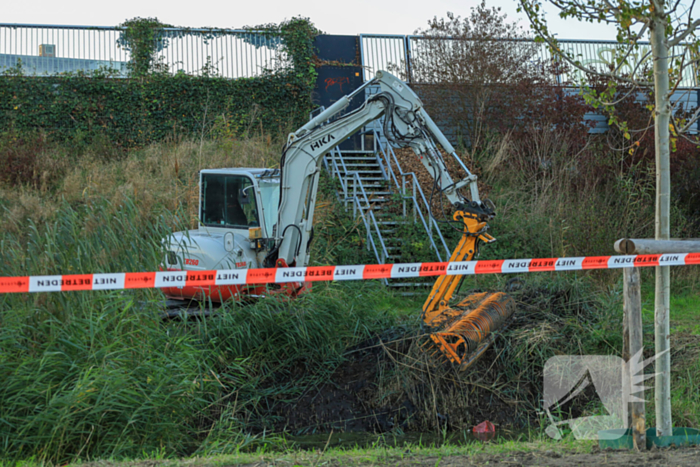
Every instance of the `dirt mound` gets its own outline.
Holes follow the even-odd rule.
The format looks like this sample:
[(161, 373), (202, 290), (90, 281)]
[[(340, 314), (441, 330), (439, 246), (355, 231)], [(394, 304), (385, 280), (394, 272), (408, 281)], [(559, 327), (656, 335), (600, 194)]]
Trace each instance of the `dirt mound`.
[[(484, 420), (492, 421), (500, 434), (540, 426), (543, 368), (548, 358), (555, 355), (580, 354), (581, 349), (595, 348), (614, 353), (621, 343), (619, 315), (615, 310), (603, 313), (594, 297), (584, 298), (577, 288), (559, 288), (551, 284), (510, 292), (517, 305), (517, 310), (507, 329), (500, 331), (493, 345), (475, 365), (463, 372), (423, 350), (428, 338), (417, 323), (391, 328), (347, 351), (342, 362), (326, 381), (309, 389), (293, 402), (270, 401), (270, 413), (276, 421), (274, 429), (296, 435), (345, 431), (380, 433), (399, 430), (406, 432), (432, 432), (469, 430)], [(596, 395), (592, 388), (563, 407), (569, 418), (597, 414)], [(695, 355), (697, 341), (688, 338), (682, 355)]]
[(405, 329), (394, 328), (387, 331), (381, 335), (361, 343), (346, 353), (346, 359), (333, 374), (328, 382), (307, 392), (293, 404), (282, 404), (273, 413), (280, 421), (275, 428), (299, 435), (318, 432), (340, 431), (383, 432), (389, 431), (405, 422), (416, 411), (408, 399), (398, 404), (377, 402), (378, 383), (380, 376), (380, 368), (391, 353), (406, 352), (411, 344)]

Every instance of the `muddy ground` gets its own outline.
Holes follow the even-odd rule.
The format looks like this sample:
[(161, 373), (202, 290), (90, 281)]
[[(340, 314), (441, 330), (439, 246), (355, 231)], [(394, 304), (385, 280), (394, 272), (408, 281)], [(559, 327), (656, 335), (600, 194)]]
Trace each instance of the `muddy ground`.
[[(437, 456), (414, 455), (408, 451), (402, 457), (388, 456), (384, 458), (364, 459), (360, 456), (336, 458), (323, 456), (274, 460), (262, 459), (257, 462), (241, 464), (250, 467), (276, 466), (285, 467), (297, 465), (352, 466), (372, 466), (379, 465), (404, 466), (457, 467), (496, 466), (501, 467), (536, 466), (551, 467), (580, 466), (638, 467), (642, 466), (657, 467), (677, 466), (687, 467), (700, 465), (700, 447), (680, 449), (668, 449), (635, 453), (623, 451), (601, 451), (589, 453), (557, 453), (552, 451), (517, 453)], [(195, 465), (207, 465), (203, 463)]]
[[(590, 334), (590, 330), (578, 328), (578, 323), (596, 319), (597, 308), (579, 299), (573, 306), (569, 291), (537, 288), (512, 293), (518, 308), (507, 329), (501, 331), (494, 344), (474, 366), (463, 372), (426, 352), (427, 334), (416, 327), (401, 327), (393, 328), (348, 350), (344, 360), (324, 383), (310, 388), (292, 402), (269, 401), (264, 405), (270, 408), (268, 419), (275, 423), (265, 429), (291, 436), (351, 432), (404, 434), (409, 433), (470, 432), (474, 426), (486, 420), (495, 424), (497, 436), (514, 439), (525, 430), (544, 428), (541, 410), (542, 366), (547, 357), (556, 354), (574, 354), (591, 344), (581, 341)], [(595, 414), (597, 395), (591, 386), (563, 408), (571, 419), (579, 416)], [(689, 342), (677, 348), (673, 358), (679, 361), (697, 358), (700, 336), (686, 336)]]
[[(443, 362), (431, 359), (419, 348), (426, 342), (422, 333), (403, 329), (392, 329), (349, 350), (346, 361), (334, 372), (328, 382), (308, 391), (295, 403), (278, 405), (273, 415), (280, 419), (274, 429), (296, 435), (333, 432), (356, 432), (385, 433), (395, 431), (418, 431), (444, 427), (452, 429), (465, 429), (487, 419), (497, 426), (509, 429), (523, 428), (534, 421), (518, 404), (510, 404), (483, 387), (484, 379), (478, 376), (471, 381)], [(497, 349), (489, 349), (482, 359), (484, 364), (497, 359)]]
[(393, 453), (385, 455), (359, 452), (351, 454), (341, 454), (317, 452), (306, 452), (282, 455), (267, 454), (258, 458), (247, 456), (224, 456), (216, 458), (195, 458), (183, 460), (156, 460), (125, 462), (100, 461), (81, 464), (81, 467), (162, 467), (178, 466), (197, 467), (213, 466), (280, 467), (313, 466), (336, 467), (345, 466), (356, 467), (382, 466), (469, 467), (485, 466), (508, 467), (531, 466), (554, 467), (582, 466), (631, 467), (694, 467), (700, 465), (700, 447), (692, 448), (673, 448), (640, 452), (614, 451), (595, 451), (588, 453), (543, 451), (516, 452), (463, 455), (429, 455), (407, 451), (400, 454)]
[(551, 452), (540, 452), (494, 455), (454, 456), (441, 459), (436, 457), (422, 459), (417, 462), (408, 461), (401, 463), (395, 463), (395, 465), (423, 465), (448, 467), (449, 466), (538, 466), (550, 466), (554, 467), (565, 466), (618, 466), (622, 467), (653, 466), (695, 466), (700, 465), (700, 448), (691, 448), (639, 453), (635, 453), (619, 451), (604, 451), (595, 453), (577, 454), (568, 455)]
[[(268, 402), (271, 418), (276, 420), (273, 431), (297, 435), (336, 432), (368, 432), (372, 433), (433, 432), (468, 430), (487, 419), (496, 426), (498, 436), (539, 426), (541, 368), (538, 353), (551, 336), (559, 338), (564, 331), (562, 327), (581, 312), (578, 308), (560, 306), (570, 299), (565, 292), (534, 290), (514, 297), (519, 310), (509, 324), (477, 363), (464, 372), (446, 362), (428, 346), (427, 332), (415, 327), (394, 327), (346, 352), (345, 359), (325, 383), (309, 389), (293, 403)], [(579, 414), (587, 402), (583, 400), (571, 409), (574, 415)], [(558, 308), (558, 317), (551, 312)]]

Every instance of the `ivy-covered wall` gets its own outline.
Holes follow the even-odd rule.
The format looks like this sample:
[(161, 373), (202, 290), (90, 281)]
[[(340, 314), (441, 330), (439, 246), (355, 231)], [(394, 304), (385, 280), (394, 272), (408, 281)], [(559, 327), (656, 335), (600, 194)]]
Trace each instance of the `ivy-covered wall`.
[[(63, 141), (89, 141), (97, 137), (107, 138), (114, 144), (126, 148), (144, 145), (172, 134), (198, 134), (214, 131), (233, 136), (249, 130), (277, 131), (300, 123), (306, 118), (311, 107), (311, 96), (316, 74), (312, 64), (313, 38), (317, 32), (308, 19), (296, 18), (281, 24), (263, 26), (266, 33), (279, 35), (292, 63), (292, 67), (266, 73), (261, 77), (232, 80), (210, 76), (172, 75), (152, 67), (148, 51), (132, 55), (142, 62), (131, 67), (131, 78), (113, 78), (104, 73), (66, 75), (45, 77), (23, 76), (20, 69), (0, 77), (0, 129), (20, 132), (43, 131), (53, 138)], [(124, 25), (135, 24), (132, 35), (144, 34), (151, 39), (154, 35), (147, 28), (163, 27), (156, 21), (148, 19), (143, 21), (132, 20)], [(140, 43), (155, 43), (150, 39)]]

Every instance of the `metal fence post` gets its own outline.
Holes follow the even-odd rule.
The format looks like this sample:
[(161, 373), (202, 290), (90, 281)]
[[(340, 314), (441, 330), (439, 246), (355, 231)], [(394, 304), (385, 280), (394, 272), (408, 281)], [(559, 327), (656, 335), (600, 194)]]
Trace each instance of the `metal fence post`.
[(410, 43), (411, 39), (411, 36), (404, 36), (405, 46), (404, 48), (405, 52), (405, 56), (406, 74), (407, 80), (406, 80), (409, 84), (413, 83), (412, 77), (411, 58), (411, 47)]

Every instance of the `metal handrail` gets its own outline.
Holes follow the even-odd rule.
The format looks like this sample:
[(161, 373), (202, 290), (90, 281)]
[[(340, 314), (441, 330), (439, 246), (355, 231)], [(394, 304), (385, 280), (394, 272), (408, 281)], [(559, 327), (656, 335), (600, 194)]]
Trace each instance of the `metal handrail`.
[(420, 185), (417, 180), (416, 173), (410, 172), (405, 175), (411, 175), (413, 180), (414, 188), (421, 198), (425, 207), (429, 214), (428, 218), (432, 228), (434, 226), (440, 238), (447, 257), (451, 256), (451, 252), (443, 236), (439, 225), (435, 219), (431, 214), (431, 208)]
[(347, 195), (348, 191), (347, 186), (347, 180), (343, 179), (340, 174), (340, 170), (338, 166), (336, 158), (332, 156), (334, 151), (337, 151), (343, 169), (343, 173), (347, 173), (347, 169), (341, 154), (338, 148), (334, 148), (329, 154), (331, 155), (331, 165), (329, 168), (328, 157), (324, 157), (323, 160), (324, 168), (330, 172), (331, 176), (335, 176), (339, 180), (344, 197), (347, 199)]
[[(388, 251), (375, 216), (373, 211), (369, 207), (369, 201), (363, 185), (358, 173), (353, 173), (355, 186), (359, 186), (361, 190), (365, 202), (365, 206), (368, 210), (369, 216), (372, 222), (374, 228), (373, 230), (377, 235), (382, 251), (382, 256), (377, 256), (380, 261), (380, 264), (384, 264), (388, 256)], [(364, 220), (364, 216), (362, 207), (359, 199), (356, 195), (354, 199)], [(367, 227), (368, 236), (371, 240), (371, 235), (372, 229), (369, 228), (369, 223), (365, 223), (366, 229)], [(374, 246), (374, 241), (372, 238), (372, 242)], [(376, 248), (375, 250), (375, 256), (376, 254)]]
[[(438, 224), (432, 216), (430, 207), (415, 173), (403, 171), (393, 149), (376, 129), (369, 129), (362, 133), (372, 134), (376, 145), (375, 156), (382, 173), (382, 177), (395, 187), (404, 202), (404, 215), (406, 215), (406, 201), (411, 202), (414, 210), (414, 221), (419, 221), (427, 234), (431, 247), (435, 252), (439, 261), (443, 261), (440, 249), (433, 236), (433, 226), (445, 252), (446, 258), (450, 256), (450, 251)], [(388, 250), (375, 214), (371, 207), (371, 202), (358, 170), (348, 171), (341, 150), (336, 146), (323, 160), (324, 168), (340, 181), (344, 204), (351, 203), (353, 208), (353, 217), (357, 217), (358, 212), (367, 233), (367, 248), (373, 252), (379, 264), (385, 264), (389, 256)], [(411, 177), (413, 195), (408, 194), (406, 189), (407, 177)], [(352, 192), (349, 186), (352, 182)], [(396, 171), (392, 165), (396, 164)], [(384, 283), (389, 283), (385, 278)]]
[[(451, 254), (440, 228), (440, 227), (432, 215), (430, 206), (427, 200), (414, 172), (404, 172), (391, 146), (387, 144), (388, 151), (385, 150), (385, 146), (376, 130), (372, 130), (376, 141), (381, 152), (384, 156), (387, 162), (391, 176), (397, 188), (401, 193), (403, 198), (409, 200), (413, 201), (415, 211), (420, 214), (421, 220), (424, 227), (438, 258), (442, 261), (440, 252), (432, 237), (432, 228), (434, 226), (448, 258)], [(414, 192), (420, 195), (420, 199), (415, 196), (410, 196), (405, 193), (405, 187), (399, 183), (391, 163), (392, 161), (395, 163), (403, 182), (406, 176), (412, 176)], [(419, 199), (422, 201), (428, 215), (430, 227), (426, 221), (422, 211)]]

